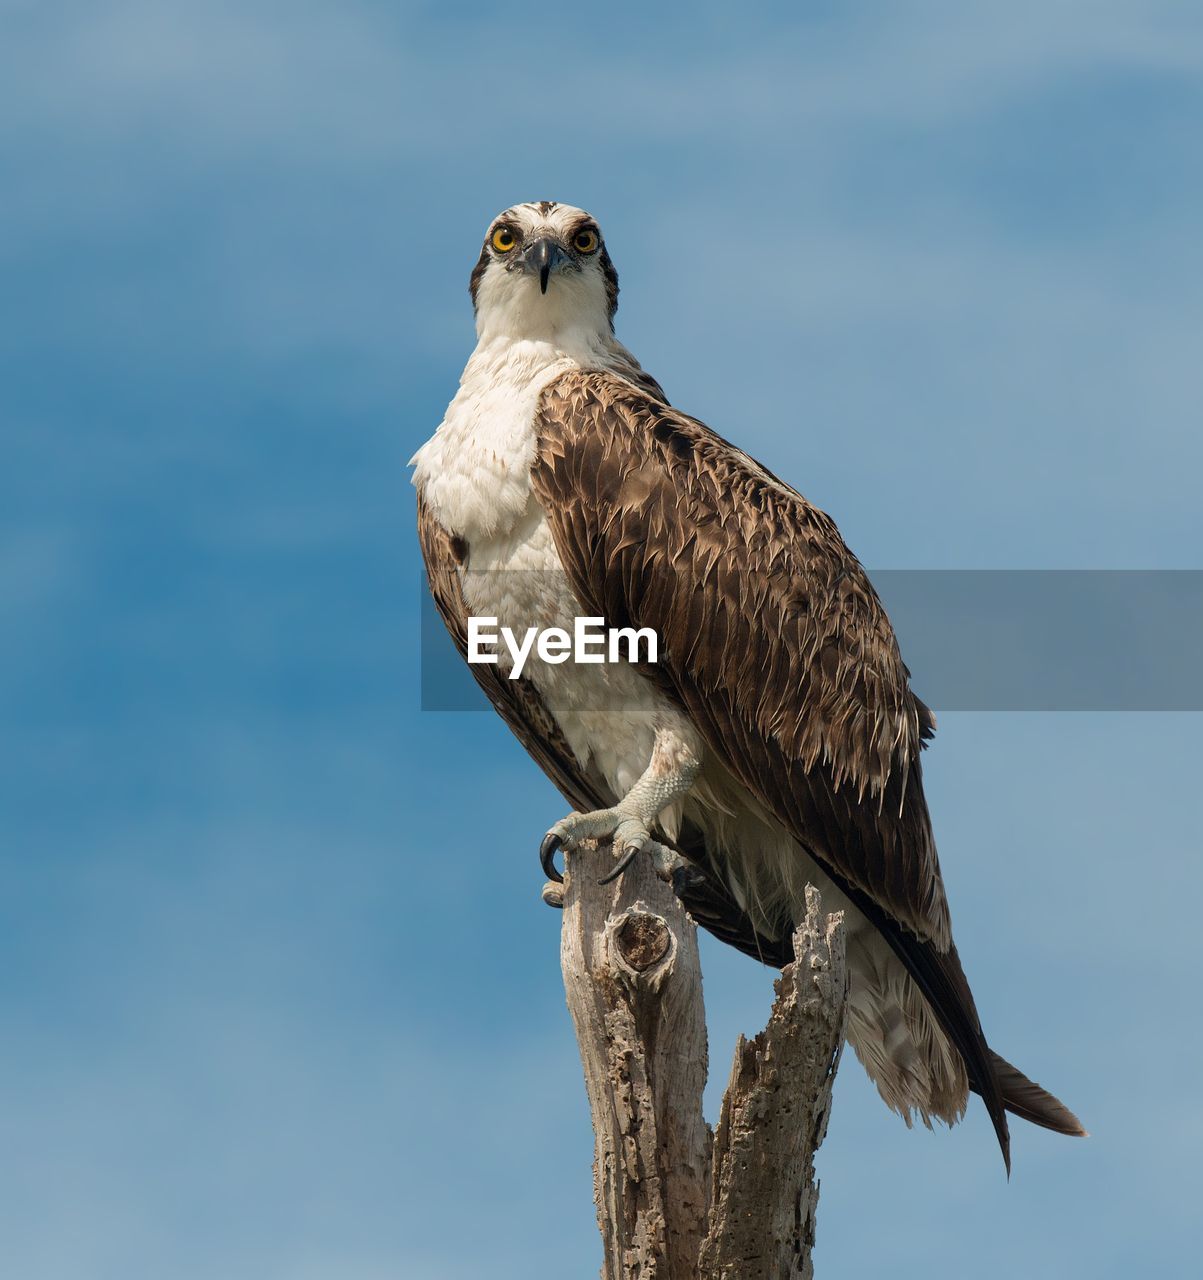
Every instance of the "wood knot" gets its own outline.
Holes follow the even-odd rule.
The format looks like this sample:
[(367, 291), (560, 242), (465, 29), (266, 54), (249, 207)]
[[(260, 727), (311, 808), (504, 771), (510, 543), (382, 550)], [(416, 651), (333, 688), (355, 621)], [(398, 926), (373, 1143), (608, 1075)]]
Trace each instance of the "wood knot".
[(671, 934), (665, 921), (659, 916), (635, 912), (630, 912), (614, 932), (614, 940), (621, 958), (633, 970), (640, 973), (645, 972), (663, 960), (668, 953), (672, 941)]

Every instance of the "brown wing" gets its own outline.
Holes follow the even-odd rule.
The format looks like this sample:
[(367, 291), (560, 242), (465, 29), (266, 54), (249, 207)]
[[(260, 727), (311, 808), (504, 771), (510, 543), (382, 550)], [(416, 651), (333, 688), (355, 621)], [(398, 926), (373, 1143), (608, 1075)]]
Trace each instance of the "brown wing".
[(951, 935), (948, 909), (921, 783), (919, 751), (935, 725), (928, 709), (912, 694), (892, 629), (866, 575), (827, 516), (707, 427), (609, 375), (573, 373), (559, 378), (543, 392), (533, 486), (551, 525), (556, 546), (582, 606), (614, 626), (653, 627), (661, 638), (660, 662), (645, 669), (687, 712), (713, 754), (749, 789), (850, 896), (904, 963), (964, 1060), (971, 1084), (983, 1096), (1009, 1170), (1009, 1141), (1002, 1090)]
[(552, 524), (556, 545), (581, 601), (614, 626), (653, 627), (661, 637), (660, 663), (648, 670), (690, 714), (711, 751), (841, 883), (867, 897), (893, 920), (943, 952), (951, 945), (949, 916), (920, 778), (919, 751), (934, 722), (912, 692), (892, 629), (866, 575), (827, 516), (708, 428), (608, 375), (576, 373), (562, 376), (544, 392), (533, 487)]
[[(617, 800), (600, 774), (583, 769), (531, 682), (507, 679), (494, 664), (469, 664), (469, 670), (517, 739), (574, 809), (584, 811), (612, 806)], [(758, 933), (750, 918), (739, 906), (712, 865), (701, 832), (686, 821), (674, 845), (692, 864), (675, 875), (673, 887), (694, 919), (721, 940), (766, 963), (779, 967), (793, 959), (788, 930), (781, 938), (765, 938)], [(418, 501), (418, 534), (430, 587), (437, 609), (462, 657), (467, 655), (467, 614), (457, 569), (467, 550), (434, 518), (419, 492)]]

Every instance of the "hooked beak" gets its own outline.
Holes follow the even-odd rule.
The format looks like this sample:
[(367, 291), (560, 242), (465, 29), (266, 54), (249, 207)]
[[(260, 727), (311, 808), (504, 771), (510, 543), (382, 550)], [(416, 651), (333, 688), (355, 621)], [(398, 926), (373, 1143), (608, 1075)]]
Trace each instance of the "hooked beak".
[(523, 267), (527, 274), (538, 274), (541, 293), (546, 295), (550, 274), (561, 263), (567, 261), (567, 256), (561, 247), (555, 240), (548, 238), (541, 238), (532, 242), (524, 252)]

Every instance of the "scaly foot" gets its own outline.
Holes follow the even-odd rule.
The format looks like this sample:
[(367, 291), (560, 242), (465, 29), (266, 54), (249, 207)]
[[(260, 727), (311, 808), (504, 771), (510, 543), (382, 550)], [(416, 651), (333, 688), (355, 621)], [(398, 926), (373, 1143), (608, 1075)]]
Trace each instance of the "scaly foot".
[(697, 753), (679, 732), (669, 727), (657, 729), (650, 763), (624, 797), (612, 808), (572, 814), (554, 825), (544, 838), (540, 850), (540, 863), (549, 879), (562, 883), (563, 879), (554, 864), (555, 852), (562, 847), (573, 849), (586, 839), (610, 842), (618, 863), (599, 883), (606, 884), (618, 878), (642, 850), (651, 855), (659, 874), (666, 877), (680, 860), (676, 853), (651, 837), (650, 828), (667, 808), (688, 794), (701, 767)]
[(545, 874), (551, 879), (562, 883), (563, 878), (554, 863), (555, 854), (560, 848), (575, 849), (583, 840), (609, 841), (618, 860), (616, 866), (598, 881), (605, 885), (620, 877), (641, 851), (651, 855), (658, 869), (671, 867), (678, 860), (675, 852), (652, 838), (643, 817), (624, 802), (613, 808), (584, 813), (573, 813), (554, 825), (544, 838), (540, 850), (540, 861)]

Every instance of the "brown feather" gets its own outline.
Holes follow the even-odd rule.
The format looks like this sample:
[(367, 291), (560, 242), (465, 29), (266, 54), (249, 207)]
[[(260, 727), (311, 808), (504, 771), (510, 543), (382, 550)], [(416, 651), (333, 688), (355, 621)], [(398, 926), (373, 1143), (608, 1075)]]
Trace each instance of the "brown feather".
[[(1003, 1099), (967, 981), (952, 943), (948, 909), (922, 786), (919, 752), (935, 721), (913, 693), (891, 627), (873, 588), (828, 516), (706, 427), (605, 373), (568, 373), (551, 383), (542, 396), (532, 485), (582, 609), (614, 626), (654, 627), (662, 639), (660, 661), (646, 672), (692, 718), (711, 751), (874, 922), (914, 978), (986, 1103), (1009, 1169), (1009, 1141)], [(699, 626), (699, 604), (709, 613)]]
[(951, 943), (948, 911), (920, 777), (919, 749), (932, 717), (913, 694), (887, 617), (868, 579), (827, 516), (704, 426), (607, 374), (563, 374), (543, 394), (533, 486), (582, 607), (604, 616), (610, 626), (653, 626), (662, 639), (661, 660), (649, 672), (694, 719), (713, 722), (711, 750), (792, 834), (842, 881), (869, 895), (897, 922), (942, 951)]
[[(575, 811), (588, 811), (612, 806), (618, 799), (597, 771), (582, 769), (532, 682), (507, 679), (494, 664), (469, 664), (470, 672), (517, 739)], [(672, 885), (695, 921), (724, 942), (765, 963), (780, 968), (793, 959), (789, 929), (779, 939), (761, 936), (749, 916), (741, 909), (712, 864), (701, 832), (686, 820), (674, 841), (661, 832), (661, 839), (682, 854), (691, 864), (677, 872)], [(418, 496), (418, 536), (433, 600), (451, 637), (463, 657), (467, 655), (467, 612), (456, 567), (467, 557), (463, 538), (449, 533), (437, 522), (420, 492)]]

